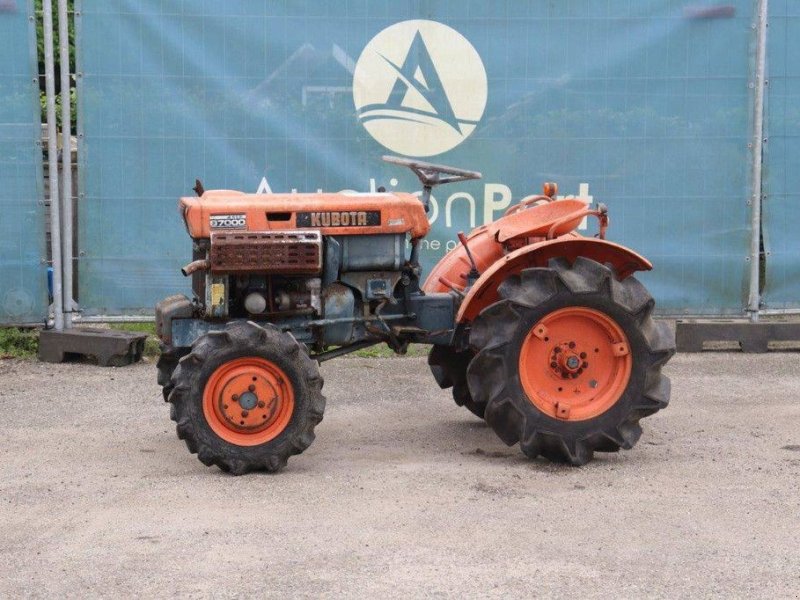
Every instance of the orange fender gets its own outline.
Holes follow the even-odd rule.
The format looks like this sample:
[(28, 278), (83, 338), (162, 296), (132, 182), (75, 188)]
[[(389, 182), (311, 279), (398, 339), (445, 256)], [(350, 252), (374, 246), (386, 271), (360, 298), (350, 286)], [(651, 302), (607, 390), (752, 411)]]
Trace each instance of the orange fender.
[[(582, 200), (565, 199), (514, 212), (488, 224), (475, 229), (466, 237), (468, 245), (479, 271), (483, 272), (503, 256), (506, 251), (503, 245), (514, 240), (520, 240), (518, 246), (528, 244), (536, 240), (531, 238), (544, 239), (554, 226), (556, 236), (564, 235), (576, 228), (585, 215), (586, 205)], [(463, 290), (467, 283), (467, 275), (471, 266), (463, 245), (458, 245), (438, 262), (425, 281), (423, 288), (426, 293), (446, 292), (452, 289)]]
[[(447, 292), (453, 289), (462, 290), (467, 286), (467, 275), (471, 266), (463, 245), (459, 244), (456, 248), (447, 253), (434, 267), (430, 272), (422, 288), (427, 293)], [(467, 243), (479, 271), (483, 272), (503, 256), (503, 246), (496, 241), (492, 231), (485, 225), (472, 231), (467, 237)]]
[(601, 239), (583, 237), (573, 233), (553, 240), (539, 242), (525, 246), (498, 259), (484, 272), (470, 289), (461, 305), (457, 317), (457, 323), (470, 322), (486, 307), (500, 299), (496, 290), (502, 282), (510, 276), (518, 273), (524, 269), (534, 267), (546, 267), (551, 258), (563, 257), (572, 262), (579, 256), (591, 259), (603, 264), (608, 263), (612, 265), (619, 280), (624, 279), (637, 271), (652, 270), (652, 264), (639, 254), (623, 246)]

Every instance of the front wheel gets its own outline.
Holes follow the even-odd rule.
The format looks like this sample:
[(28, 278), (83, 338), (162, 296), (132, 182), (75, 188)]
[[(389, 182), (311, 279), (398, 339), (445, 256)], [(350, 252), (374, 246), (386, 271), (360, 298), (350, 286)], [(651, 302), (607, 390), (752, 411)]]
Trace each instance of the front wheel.
[(223, 331), (213, 332), (198, 338), (187, 355), (181, 358), (171, 377), (168, 401), (172, 404), (171, 417), (177, 424), (178, 437), (184, 440), (191, 453), (196, 453), (201, 462), (235, 474), (241, 474), (255, 470), (277, 471), (285, 465), (289, 456), (301, 453), (314, 441), (314, 427), (322, 420), (326, 399), (321, 395), (322, 381), (317, 365), (293, 337), (270, 325), (262, 327), (251, 322), (232, 322)]
[(509, 446), (519, 442), (522, 450), (529, 457), (543, 456), (554, 461), (582, 465), (592, 459), (594, 451), (609, 452), (632, 448), (642, 433), (639, 420), (668, 406), (670, 387), (668, 378), (661, 374), (661, 368), (675, 352), (674, 337), (666, 324), (652, 320), (653, 299), (633, 276), (619, 282), (610, 268), (585, 258), (577, 258), (572, 266), (564, 259), (551, 260), (549, 268), (529, 268), (503, 282), (498, 290), (502, 299), (484, 310), (474, 322), (469, 341), (477, 352), (466, 373), (471, 397), (486, 405), (485, 420)]
[(167, 401), (172, 390), (171, 377), (177, 367), (179, 360), (189, 352), (189, 348), (176, 348), (162, 344), (159, 358), (156, 365), (157, 371), (157, 382), (162, 388), (162, 394), (165, 401)]

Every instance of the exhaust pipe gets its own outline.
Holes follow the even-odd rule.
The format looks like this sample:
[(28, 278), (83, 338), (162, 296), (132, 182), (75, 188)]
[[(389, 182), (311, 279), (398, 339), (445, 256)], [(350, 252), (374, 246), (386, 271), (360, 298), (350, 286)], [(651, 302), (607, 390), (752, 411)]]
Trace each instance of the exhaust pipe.
[(181, 272), (184, 276), (188, 276), (197, 271), (210, 269), (210, 261), (207, 259), (200, 259), (191, 262), (182, 268)]

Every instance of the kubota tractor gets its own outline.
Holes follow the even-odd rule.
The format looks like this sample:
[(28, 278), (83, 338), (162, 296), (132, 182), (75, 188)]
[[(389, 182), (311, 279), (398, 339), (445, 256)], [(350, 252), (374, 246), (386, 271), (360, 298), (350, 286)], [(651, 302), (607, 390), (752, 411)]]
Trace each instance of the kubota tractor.
[[(485, 420), (508, 446), (518, 443), (525, 455), (581, 465), (598, 453), (632, 448), (641, 435), (639, 420), (667, 406), (671, 385), (660, 369), (674, 352), (674, 337), (666, 325), (652, 319), (654, 300), (632, 274), (653, 267), (643, 256), (604, 239), (608, 221), (606, 207), (591, 208), (579, 200), (555, 200), (556, 185), (546, 183), (544, 193), (511, 207), (502, 218), (464, 235), (421, 284), (418, 243), (430, 231), (426, 214), (433, 186), (480, 177), (480, 173), (386, 156), (385, 160), (411, 168), (423, 184), (421, 197), (406, 193), (338, 194), (245, 194), (237, 191), (195, 189), (199, 197), (182, 198), (178, 204), (193, 244), (194, 259), (182, 271), (192, 277), (193, 299), (180, 294), (166, 298), (156, 306), (157, 329), (163, 345), (157, 374), (179, 435), (203, 463), (237, 474), (255, 470), (276, 471), (311, 444), (325, 407), (318, 363), (384, 341), (399, 354), (411, 343), (431, 344), (428, 363), (439, 386), (452, 389), (455, 402)], [(590, 239), (574, 231), (587, 215), (599, 218), (599, 235)]]

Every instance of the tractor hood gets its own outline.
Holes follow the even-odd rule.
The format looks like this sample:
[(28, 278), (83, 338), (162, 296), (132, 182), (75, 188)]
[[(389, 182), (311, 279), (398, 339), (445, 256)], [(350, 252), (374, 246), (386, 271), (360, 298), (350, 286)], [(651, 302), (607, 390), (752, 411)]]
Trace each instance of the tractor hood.
[(415, 195), (403, 193), (381, 193), (249, 194), (228, 190), (208, 190), (199, 197), (184, 197), (179, 200), (179, 208), (191, 238), (209, 238), (212, 231), (253, 231), (317, 229), (324, 235), (409, 234), (413, 239), (425, 236), (430, 228), (423, 206)]

